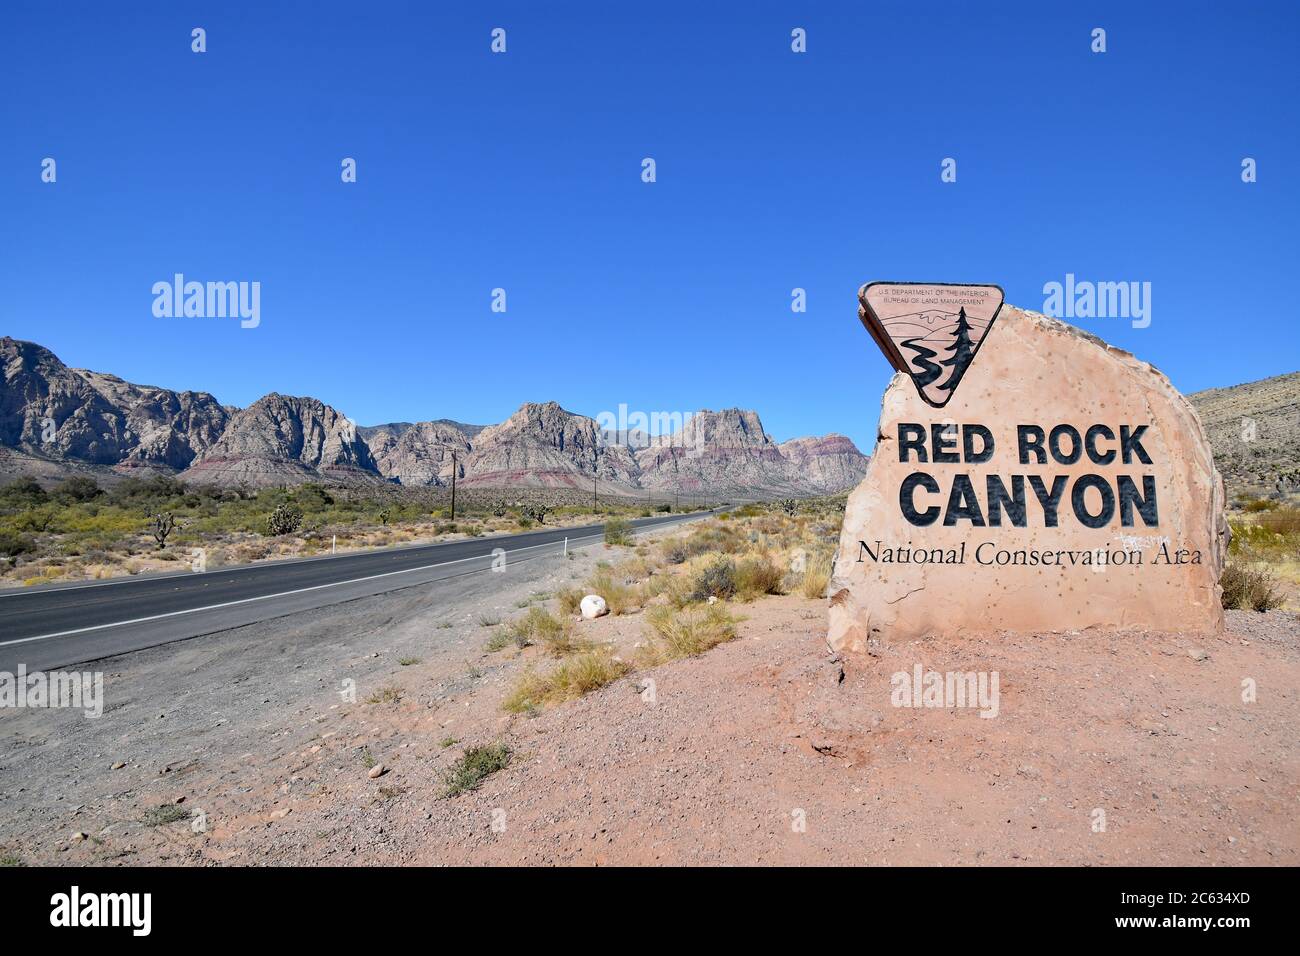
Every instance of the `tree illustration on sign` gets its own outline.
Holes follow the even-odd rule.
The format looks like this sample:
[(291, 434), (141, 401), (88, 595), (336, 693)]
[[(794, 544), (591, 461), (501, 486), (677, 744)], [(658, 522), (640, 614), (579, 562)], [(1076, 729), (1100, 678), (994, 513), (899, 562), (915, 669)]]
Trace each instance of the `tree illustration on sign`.
[(951, 357), (942, 361), (941, 365), (952, 369), (950, 376), (938, 389), (951, 392), (957, 386), (972, 358), (974, 351), (970, 333), (970, 327), (964, 308), (960, 309), (954, 335), (955, 340)]

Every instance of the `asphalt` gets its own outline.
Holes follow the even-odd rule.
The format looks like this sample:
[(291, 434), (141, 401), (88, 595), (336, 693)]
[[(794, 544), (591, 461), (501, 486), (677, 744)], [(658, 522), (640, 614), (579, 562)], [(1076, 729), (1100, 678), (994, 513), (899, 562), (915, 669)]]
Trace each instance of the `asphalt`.
[[(0, 593), (0, 671), (15, 673), (20, 664), (30, 671), (65, 667), (377, 594), (469, 574), (509, 572), (510, 564), (563, 550), (603, 540), (603, 523), (445, 542), (224, 568), (201, 573), (184, 572), (74, 585), (52, 586)], [(630, 524), (638, 531), (672, 525), (712, 515), (713, 511), (635, 519)]]

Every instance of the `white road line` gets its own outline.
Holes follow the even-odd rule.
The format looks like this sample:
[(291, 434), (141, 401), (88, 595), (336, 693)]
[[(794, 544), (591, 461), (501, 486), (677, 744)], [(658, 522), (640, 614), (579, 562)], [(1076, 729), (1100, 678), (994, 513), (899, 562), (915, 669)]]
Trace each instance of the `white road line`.
[[(224, 608), (280, 597), (284, 597), (334, 587), (357, 583), (446, 566), (467, 561), (491, 559), (493, 555), (487, 554), (385, 573), (238, 600), (133, 619), (0, 642), (0, 647), (85, 633), (98, 630), (143, 623), (183, 615)], [(514, 550), (518, 552), (544, 547), (553, 547), (557, 542), (549, 542)], [(581, 541), (600, 537), (604, 535), (591, 535), (573, 540)]]

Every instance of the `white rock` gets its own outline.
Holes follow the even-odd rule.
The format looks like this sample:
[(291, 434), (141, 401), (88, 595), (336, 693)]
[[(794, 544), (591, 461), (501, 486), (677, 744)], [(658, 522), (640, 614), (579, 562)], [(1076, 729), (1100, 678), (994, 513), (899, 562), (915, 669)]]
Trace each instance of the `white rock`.
[(600, 595), (590, 594), (583, 597), (580, 603), (580, 610), (581, 614), (584, 619), (593, 619), (604, 615), (608, 613), (608, 608), (606, 602)]

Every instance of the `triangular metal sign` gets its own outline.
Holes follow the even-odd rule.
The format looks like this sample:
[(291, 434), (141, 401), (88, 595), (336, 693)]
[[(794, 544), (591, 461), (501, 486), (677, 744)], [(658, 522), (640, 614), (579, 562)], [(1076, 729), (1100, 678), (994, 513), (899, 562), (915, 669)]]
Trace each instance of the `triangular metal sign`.
[(991, 329), (1004, 300), (1003, 290), (998, 285), (924, 283), (873, 282), (862, 287), (859, 294), (860, 304), (859, 317), (894, 368), (909, 375), (923, 401), (940, 409), (950, 400)]

